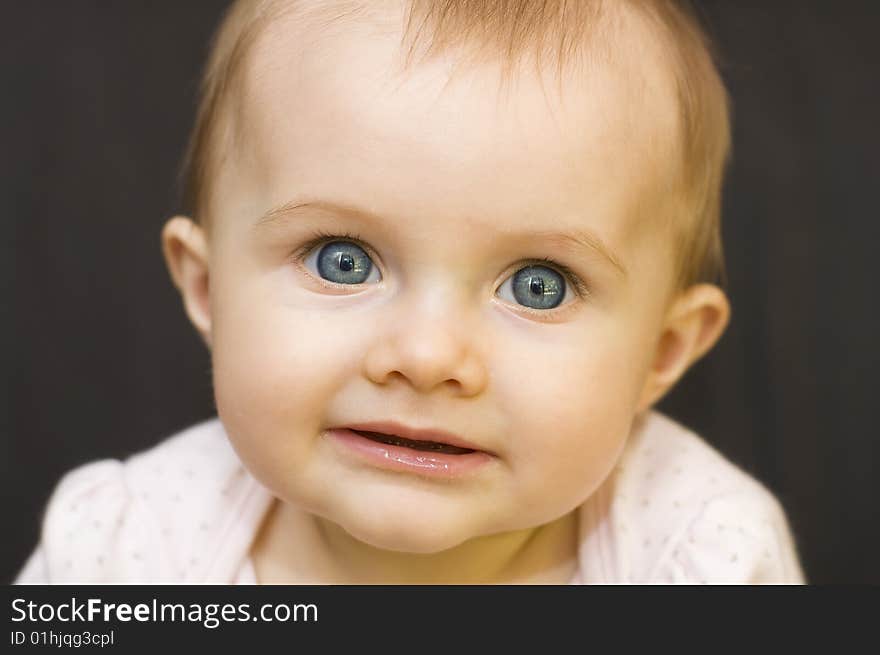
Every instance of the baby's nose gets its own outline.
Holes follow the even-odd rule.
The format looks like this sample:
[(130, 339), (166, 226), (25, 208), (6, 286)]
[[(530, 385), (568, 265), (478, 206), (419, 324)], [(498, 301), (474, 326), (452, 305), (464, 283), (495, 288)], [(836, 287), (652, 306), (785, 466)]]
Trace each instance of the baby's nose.
[(478, 394), (486, 387), (488, 375), (485, 363), (477, 348), (472, 328), (462, 315), (450, 308), (448, 303), (417, 302), (406, 304), (377, 336), (365, 359), (365, 373), (370, 380), (377, 384), (391, 384), (396, 378), (408, 383), (419, 392), (429, 392), (440, 386), (450, 387), (459, 396), (473, 396)]

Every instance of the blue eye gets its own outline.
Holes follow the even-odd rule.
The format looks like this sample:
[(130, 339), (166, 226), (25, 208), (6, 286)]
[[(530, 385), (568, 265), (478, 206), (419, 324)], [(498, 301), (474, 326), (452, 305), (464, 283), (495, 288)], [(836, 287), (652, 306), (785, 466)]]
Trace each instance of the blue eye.
[(312, 270), (312, 264), (320, 278), (339, 284), (360, 284), (381, 279), (378, 271), (367, 253), (360, 247), (353, 243), (345, 241), (332, 241), (315, 250), (305, 258), (304, 264)]
[[(552, 309), (560, 305), (567, 295), (568, 290), (565, 279), (562, 275), (545, 266), (537, 265), (529, 265), (517, 271), (505, 281), (499, 289), (499, 295), (504, 296), (502, 292), (512, 294), (512, 300), (517, 303), (533, 309), (545, 310)], [(510, 301), (511, 298), (503, 298)]]

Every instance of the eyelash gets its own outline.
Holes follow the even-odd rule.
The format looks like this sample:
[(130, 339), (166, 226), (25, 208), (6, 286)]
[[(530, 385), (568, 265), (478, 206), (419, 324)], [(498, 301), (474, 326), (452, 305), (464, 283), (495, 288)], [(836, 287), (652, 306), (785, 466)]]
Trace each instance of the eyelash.
[(561, 273), (573, 284), (575, 292), (581, 298), (586, 298), (589, 294), (589, 289), (579, 276), (566, 266), (548, 258), (539, 258), (535, 259), (526, 260), (525, 265), (536, 264), (540, 264), (556, 270)]
[(362, 248), (369, 254), (370, 250), (366, 245), (360, 236), (349, 232), (335, 233), (330, 233), (320, 230), (316, 230), (309, 239), (297, 252), (295, 256), (297, 261), (301, 261), (304, 256), (309, 253), (318, 246), (326, 242), (339, 241), (349, 241), (354, 243)]
[[(371, 250), (360, 236), (351, 232), (329, 233), (322, 230), (316, 230), (308, 240), (295, 254), (295, 259), (298, 263), (302, 263), (303, 258), (320, 245), (334, 241), (349, 241), (361, 247), (369, 254)], [(572, 284), (576, 295), (582, 299), (590, 295), (589, 289), (582, 279), (568, 267), (548, 258), (532, 258), (523, 261), (522, 266), (535, 265), (543, 265), (556, 270), (566, 277)], [(523, 306), (522, 309), (528, 312), (548, 316), (552, 315), (556, 312), (562, 310), (565, 306), (547, 310), (538, 310)], [(327, 280), (321, 280), (330, 284)]]

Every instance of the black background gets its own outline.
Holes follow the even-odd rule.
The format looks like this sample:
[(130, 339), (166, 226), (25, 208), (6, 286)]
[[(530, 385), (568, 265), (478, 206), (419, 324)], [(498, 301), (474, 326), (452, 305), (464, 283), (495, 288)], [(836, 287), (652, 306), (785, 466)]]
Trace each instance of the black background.
[[(209, 355), (187, 321), (161, 259), (159, 232), (165, 219), (179, 210), (177, 168), (194, 115), (195, 93), (208, 41), (226, 2), (4, 2), (0, 31), (0, 212), (6, 409), (0, 415), (4, 536), (0, 550), (0, 581), (11, 581), (37, 540), (40, 514), (56, 481), (69, 468), (96, 458), (123, 457), (213, 413)], [(875, 416), (880, 325), (876, 290), (880, 214), (875, 197), (880, 183), (879, 4), (872, 2), (713, 2), (699, 3), (722, 55), (721, 68), (734, 104), (734, 157), (726, 188), (724, 230), (734, 320), (720, 343), (661, 404), (663, 410), (689, 426), (776, 493), (787, 510), (808, 579), (817, 583), (880, 583), (880, 481), (874, 470), (880, 450)]]

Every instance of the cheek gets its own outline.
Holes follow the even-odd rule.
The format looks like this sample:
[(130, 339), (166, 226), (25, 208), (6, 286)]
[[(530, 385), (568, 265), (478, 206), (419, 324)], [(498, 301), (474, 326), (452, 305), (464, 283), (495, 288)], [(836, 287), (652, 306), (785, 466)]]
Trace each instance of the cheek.
[(638, 397), (646, 369), (646, 350), (635, 336), (610, 328), (604, 330), (560, 332), (559, 337), (545, 341), (531, 341), (527, 347), (517, 338), (499, 342), (501, 348), (516, 356), (499, 356), (496, 361), (503, 367), (495, 378), (510, 415), (537, 425), (580, 425), (583, 429), (606, 423), (606, 417), (631, 413)]
[(327, 406), (337, 391), (355, 375), (359, 360), (357, 353), (362, 349), (357, 331), (353, 330), (350, 322), (335, 320), (327, 313), (302, 308), (283, 299), (258, 284), (226, 288), (222, 294), (223, 301), (213, 308), (213, 336), (212, 357), (215, 398), (218, 412), (240, 454), (248, 460), (272, 459), (295, 461), (310, 446), (309, 436), (315, 437), (324, 426)]
[(512, 452), (511, 466), (518, 470), (525, 502), (540, 488), (541, 502), (547, 502), (554, 495), (561, 511), (566, 511), (602, 483), (618, 458), (629, 434), (645, 371), (645, 351), (638, 341), (620, 330), (610, 330), (603, 335), (598, 329), (592, 334), (587, 333), (536, 345), (524, 356), (507, 360), (510, 364), (497, 378), (508, 381), (499, 394), (505, 401), (507, 413), (510, 417)]

